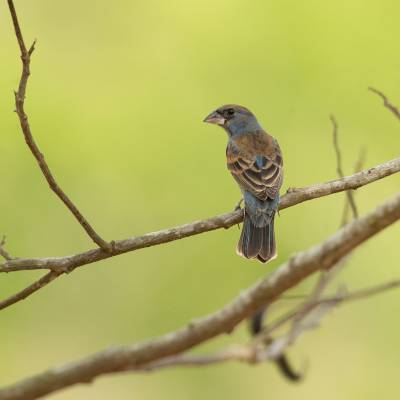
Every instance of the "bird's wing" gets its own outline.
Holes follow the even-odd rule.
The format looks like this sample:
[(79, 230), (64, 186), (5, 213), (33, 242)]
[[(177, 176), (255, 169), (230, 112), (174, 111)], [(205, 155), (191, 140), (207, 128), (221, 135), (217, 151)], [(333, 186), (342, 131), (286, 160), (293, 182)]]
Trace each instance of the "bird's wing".
[(274, 150), (267, 154), (252, 156), (247, 155), (237, 149), (232, 145), (228, 145), (227, 150), (227, 164), (228, 168), (235, 179), (242, 188), (248, 191), (261, 200), (265, 200), (268, 198), (274, 199), (279, 194), (279, 190), (282, 184), (283, 178), (283, 164), (281, 152), (278, 144), (274, 139)]

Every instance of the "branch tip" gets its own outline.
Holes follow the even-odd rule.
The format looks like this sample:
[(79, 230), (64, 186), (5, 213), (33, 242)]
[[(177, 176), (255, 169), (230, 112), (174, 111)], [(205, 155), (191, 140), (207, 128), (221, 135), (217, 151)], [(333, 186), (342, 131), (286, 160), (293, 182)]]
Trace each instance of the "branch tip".
[(35, 39), (30, 47), (28, 51), (29, 56), (31, 56), (34, 50), (35, 50), (35, 45), (36, 47), (37, 40)]
[(83, 215), (67, 195), (57, 183), (44, 157), (34, 139), (32, 134), (27, 115), (24, 110), (24, 103), (26, 95), (26, 89), (30, 72), (30, 56), (34, 51), (36, 43), (36, 38), (28, 50), (26, 48), (16, 12), (13, 1), (8, 0), (8, 4), (12, 19), (17, 40), (20, 48), (22, 63), (22, 72), (18, 89), (15, 94), (16, 111), (20, 121), (25, 140), (30, 150), (37, 161), (40, 169), (51, 189), (72, 213), (75, 218), (93, 241), (108, 254), (112, 254), (113, 250), (112, 246), (99, 236)]
[(372, 87), (368, 87), (368, 90), (374, 93), (378, 96), (383, 100), (384, 107), (388, 109), (399, 121), (400, 119), (400, 111), (396, 106), (391, 103), (386, 95), (381, 91), (377, 89)]

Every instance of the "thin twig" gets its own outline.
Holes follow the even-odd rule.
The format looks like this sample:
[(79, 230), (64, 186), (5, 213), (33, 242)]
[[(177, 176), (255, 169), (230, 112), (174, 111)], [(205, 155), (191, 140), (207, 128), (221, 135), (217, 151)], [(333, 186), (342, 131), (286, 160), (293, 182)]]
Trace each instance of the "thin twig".
[(58, 277), (62, 273), (52, 271), (47, 273), (41, 278), (19, 292), (11, 296), (0, 302), (0, 310), (4, 309), (18, 302), (23, 300), (35, 292), (41, 289), (45, 286), (50, 283)]
[(180, 354), (164, 358), (155, 362), (150, 363), (140, 367), (134, 366), (129, 366), (122, 372), (143, 371), (148, 372), (160, 369), (183, 366), (187, 367), (190, 366), (196, 367), (222, 363), (232, 361), (238, 361), (253, 364), (264, 361), (261, 356), (261, 354), (257, 356), (257, 350), (252, 346), (236, 345), (215, 353), (213, 354), (203, 354), (199, 355), (189, 354)]
[[(321, 271), (319, 278), (310, 296), (304, 303), (304, 307), (307, 311), (307, 304), (312, 304), (319, 300), (323, 295), (329, 284), (339, 272), (347, 263), (349, 259), (349, 256), (344, 258), (332, 268), (328, 270)], [(336, 170), (339, 178), (343, 178), (344, 174), (344, 170), (342, 164), (342, 153), (339, 145), (338, 134), (338, 125), (335, 118), (332, 114), (330, 118), (333, 126), (333, 145), (336, 158)], [(342, 220), (340, 227), (343, 227), (347, 222), (347, 211), (350, 207), (354, 219), (358, 219), (358, 209), (352, 191), (346, 191), (346, 198)], [(297, 330), (296, 324), (300, 325), (303, 318), (307, 315), (307, 312), (299, 313), (297, 318), (293, 321), (293, 330), (294, 335)], [(363, 149), (355, 166), (356, 170), (355, 173), (360, 171), (365, 155)]]
[(43, 174), (51, 189), (72, 213), (79, 223), (95, 243), (106, 252), (112, 252), (112, 244), (108, 243), (97, 234), (87, 220), (57, 183), (44, 157), (36, 143), (31, 132), (31, 129), (28, 121), (28, 117), (24, 109), (24, 104), (28, 80), (30, 73), (30, 62), (31, 56), (35, 48), (35, 42), (27, 49), (22, 35), (14, 5), (12, 0), (8, 0), (8, 4), (21, 54), (22, 66), (22, 71), (18, 90), (15, 94), (15, 100), (16, 110), (25, 139), (28, 146), (36, 160)]
[(400, 110), (389, 101), (386, 95), (382, 92), (372, 87), (369, 87), (368, 90), (374, 93), (380, 97), (383, 101), (384, 107), (385, 107), (392, 112), (395, 117), (399, 120), (400, 120)]
[[(364, 165), (366, 157), (366, 153), (365, 148), (361, 148), (359, 156), (354, 166), (354, 173), (360, 172), (362, 169)], [(345, 204), (343, 208), (342, 218), (341, 227), (345, 225), (348, 221), (348, 216), (350, 208), (349, 203), (346, 197), (346, 201)], [(357, 215), (353, 213), (353, 218), (357, 218)], [(355, 202), (355, 196), (353, 193), (354, 200)], [(356, 209), (358, 210), (358, 206)]]
[[(336, 120), (334, 116), (332, 114), (330, 117), (333, 128), (333, 140), (334, 148), (336, 156), (337, 164), (337, 169), (336, 169), (339, 177), (343, 179), (344, 175), (342, 164), (342, 160), (341, 153), (338, 141), (338, 125)], [(353, 193), (350, 191), (346, 191), (346, 195), (353, 214), (356, 219), (358, 216), (358, 211), (354, 200)]]

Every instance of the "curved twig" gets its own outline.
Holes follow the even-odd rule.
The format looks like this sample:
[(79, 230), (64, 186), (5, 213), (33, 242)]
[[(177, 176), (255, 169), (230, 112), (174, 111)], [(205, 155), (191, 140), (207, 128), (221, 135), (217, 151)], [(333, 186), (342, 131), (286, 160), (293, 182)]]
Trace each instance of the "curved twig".
[(391, 111), (394, 116), (399, 120), (400, 120), (400, 110), (389, 101), (386, 95), (382, 92), (372, 87), (367, 88), (372, 92), (379, 96), (383, 101), (384, 107)]
[(16, 110), (25, 139), (28, 146), (36, 160), (45, 178), (51, 189), (66, 206), (71, 212), (92, 240), (100, 247), (107, 252), (112, 252), (112, 244), (108, 243), (100, 237), (75, 205), (57, 183), (44, 157), (36, 143), (32, 135), (27, 115), (24, 109), (24, 104), (27, 84), (30, 73), (30, 62), (31, 56), (35, 48), (35, 41), (28, 50), (22, 35), (14, 5), (12, 0), (8, 0), (8, 4), (12, 19), (21, 54), (22, 66), (22, 71), (18, 90), (15, 94), (15, 100)]

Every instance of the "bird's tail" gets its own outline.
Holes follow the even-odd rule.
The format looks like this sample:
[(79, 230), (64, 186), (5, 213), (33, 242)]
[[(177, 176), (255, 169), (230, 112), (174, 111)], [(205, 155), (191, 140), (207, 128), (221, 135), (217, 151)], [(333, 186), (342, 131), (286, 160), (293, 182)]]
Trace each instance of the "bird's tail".
[(275, 212), (271, 215), (269, 223), (261, 227), (256, 226), (252, 220), (249, 214), (245, 212), (242, 231), (237, 247), (237, 253), (242, 256), (249, 259), (255, 258), (264, 263), (275, 258), (277, 254), (276, 249), (274, 229), (274, 220)]

